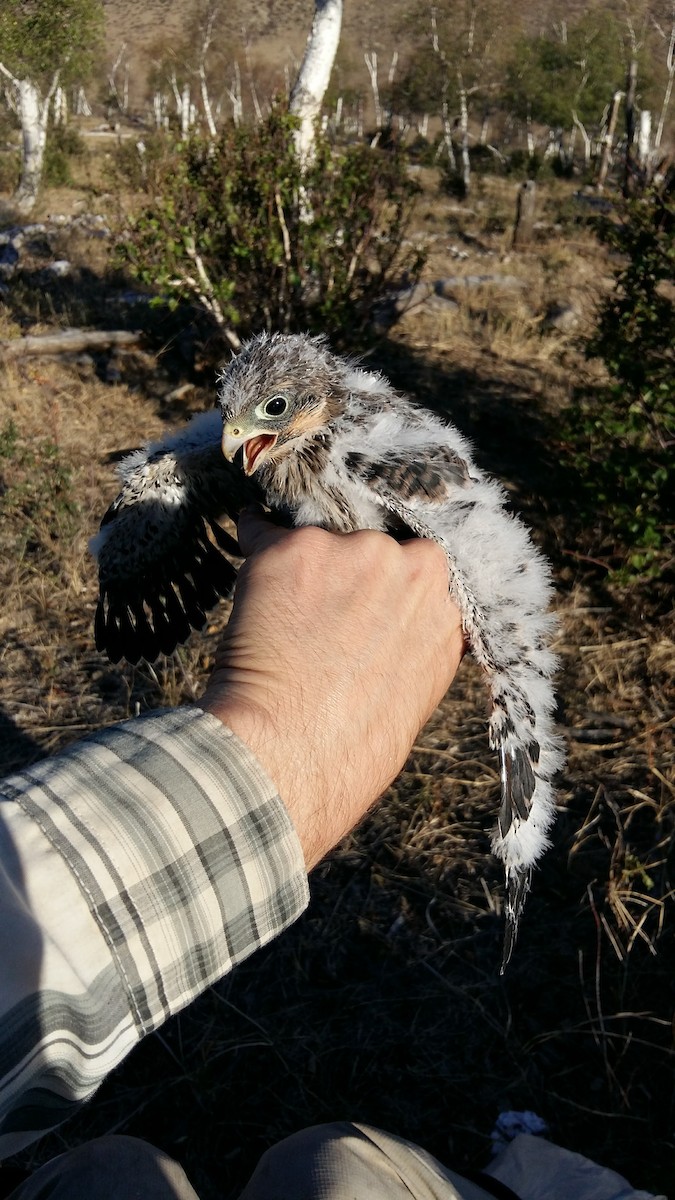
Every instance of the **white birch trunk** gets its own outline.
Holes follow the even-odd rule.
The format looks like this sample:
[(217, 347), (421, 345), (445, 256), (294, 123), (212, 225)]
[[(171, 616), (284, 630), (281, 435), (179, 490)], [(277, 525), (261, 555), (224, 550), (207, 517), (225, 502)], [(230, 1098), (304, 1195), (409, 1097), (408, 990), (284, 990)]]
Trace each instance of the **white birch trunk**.
[(675, 70), (671, 69), (668, 77), (654, 142), (655, 149), (660, 148), (666, 118), (672, 94)]
[(62, 86), (58, 86), (54, 95), (54, 106), (53, 119), (55, 125), (65, 126), (67, 122), (67, 111), (68, 107), (66, 94)]
[(189, 135), (190, 122), (190, 111), (191, 107), (190, 98), (190, 88), (189, 83), (185, 83), (182, 92), (180, 106), (181, 128), (181, 134), (184, 139)]
[(81, 84), (76, 91), (74, 106), (76, 115), (80, 116), (91, 117), (93, 114), (85, 93), (84, 87)]
[(254, 78), (249, 70), (249, 85), (255, 118), (258, 124), (262, 123), (263, 119), (263, 112), (260, 103)]
[(559, 142), (559, 135), (557, 135), (555, 131), (549, 129), (547, 144), (544, 153), (544, 159), (547, 160), (553, 157), (555, 157), (558, 152)]
[(251, 97), (255, 119), (258, 124), (262, 123), (264, 117), (258, 94), (252, 69), (248, 37), (244, 29), (244, 51), (245, 63)]
[(442, 99), (441, 112), (444, 137), (444, 142), (452, 172), (456, 172), (456, 160), (454, 152), (452, 137), (452, 126), (449, 113), (448, 98), (450, 70), (446, 55), (440, 44), (438, 33), (436, 6), (432, 6), (430, 15), (431, 19), (432, 47), (435, 54), (439, 57), (444, 69), (444, 77), (441, 95)]
[(469, 150), (469, 136), (467, 95), (461, 71), (457, 71), (457, 75), (460, 109), (462, 181), (467, 197), (470, 191), (471, 173)]
[(381, 130), (382, 126), (382, 113), (380, 99), (378, 79), (378, 61), (376, 51), (363, 53), (370, 80), (374, 104), (375, 126), (375, 130)]
[(16, 100), (16, 110), (20, 120), (22, 132), (22, 164), (20, 181), (13, 200), (21, 213), (29, 213), (35, 205), (42, 176), (49, 115), (51, 103), (59, 84), (60, 71), (55, 72), (51, 85), (46, 97), (42, 99), (38, 87), (29, 79), (18, 80), (0, 61), (0, 71), (11, 83)]
[(170, 78), (170, 85), (173, 93), (176, 111), (176, 115), (180, 118), (182, 111), (182, 101), (181, 94), (178, 88), (177, 80), (175, 71), (172, 70)]
[(526, 126), (527, 152), (530, 159), (534, 158), (535, 152), (535, 143), (532, 126), (532, 121), (529, 103), (527, 107)]
[(296, 151), (301, 162), (305, 163), (311, 160), (315, 138), (315, 123), (328, 85), (340, 38), (343, 7), (342, 0), (316, 0), (313, 23), (298, 76), (291, 95), (289, 110), (299, 118), (300, 124), (295, 136)]
[(596, 187), (598, 191), (602, 191), (605, 183), (612, 157), (612, 151), (620, 104), (623, 95), (623, 91), (617, 90), (613, 96), (608, 119), (607, 128), (603, 138), (603, 149)]
[[(591, 139), (584, 125), (580, 120), (576, 111), (572, 112), (575, 130), (578, 130), (582, 137), (584, 148), (584, 162), (586, 167), (589, 166), (591, 158)], [(570, 161), (574, 162), (574, 142), (570, 138), (570, 151), (569, 153)]]
[(241, 74), (238, 61), (235, 60), (232, 86), (226, 90), (232, 106), (232, 117), (235, 127), (238, 127), (241, 123), (243, 115), (243, 107), (241, 87)]
[(200, 88), (203, 110), (210, 138), (215, 141), (217, 135), (217, 129), (209, 94), (206, 73), (206, 60), (213, 38), (213, 32), (218, 10), (217, 6), (211, 6), (206, 19), (198, 67), (198, 73), (200, 81)]
[(215, 140), (217, 136), (217, 131), (209, 95), (207, 81), (203, 61), (199, 68), (200, 85), (202, 102), (205, 117), (210, 137)]
[(638, 149), (638, 162), (641, 169), (649, 175), (649, 170), (651, 155), (651, 141), (652, 115), (649, 110), (644, 109), (640, 111), (639, 117), (637, 141)]
[(673, 0), (671, 8), (672, 15), (670, 32), (668, 35), (657, 21), (653, 20), (654, 26), (667, 43), (666, 59), (667, 81), (654, 139), (654, 151), (658, 150), (661, 144), (665, 122), (671, 98), (675, 73), (675, 0)]
[(444, 138), (444, 143), (451, 169), (454, 173), (456, 169), (456, 159), (454, 151), (452, 136), (452, 124), (450, 119), (447, 95), (447, 80), (443, 91), (442, 106), (441, 112)]
[(117, 83), (117, 72), (123, 62), (126, 51), (126, 43), (123, 42), (109, 73), (108, 80), (111, 95), (114, 97), (121, 112), (126, 112), (128, 107), (128, 98), (129, 77), (128, 61), (125, 65), (125, 78), (122, 89), (121, 96)]
[(41, 103), (37, 87), (29, 80), (20, 80), (19, 85), (19, 112), (22, 129), (22, 169), (20, 182), (15, 198), (18, 207), (21, 212), (30, 212), (36, 201), (43, 169), (49, 107), (49, 100)]
[[(385, 121), (387, 126), (393, 125), (393, 86), (397, 70), (399, 58), (399, 53), (397, 49), (393, 51), (387, 78), (389, 90), (389, 97)], [(399, 120), (399, 129), (400, 127), (400, 118)]]
[(156, 129), (162, 129), (164, 122), (164, 98), (160, 91), (155, 91), (153, 98), (153, 109), (155, 125)]

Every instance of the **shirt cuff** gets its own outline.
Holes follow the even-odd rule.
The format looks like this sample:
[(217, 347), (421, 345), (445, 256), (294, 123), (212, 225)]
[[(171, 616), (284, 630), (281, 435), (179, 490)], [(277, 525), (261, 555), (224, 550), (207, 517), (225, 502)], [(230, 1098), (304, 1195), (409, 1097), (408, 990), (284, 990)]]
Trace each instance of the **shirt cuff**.
[(70, 867), (113, 959), (139, 1036), (151, 1031), (251, 953), (272, 939), (301, 914), (309, 899), (303, 853), (291, 819), (275, 787), (249, 749), (216, 718), (197, 708), (184, 708), (125, 722), (107, 729), (70, 748), (63, 756), (42, 762), (5, 782), (3, 791), (33, 819)]

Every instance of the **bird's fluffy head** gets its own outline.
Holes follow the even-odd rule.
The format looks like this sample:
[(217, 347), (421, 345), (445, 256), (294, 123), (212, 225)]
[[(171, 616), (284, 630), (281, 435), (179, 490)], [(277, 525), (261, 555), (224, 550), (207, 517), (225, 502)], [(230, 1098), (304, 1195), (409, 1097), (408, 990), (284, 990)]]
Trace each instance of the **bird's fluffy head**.
[(344, 377), (344, 365), (328, 350), (325, 338), (303, 335), (262, 334), (247, 342), (219, 378), (218, 398), (223, 418), (223, 452), (230, 460), (242, 447), (244, 471), (251, 475), (264, 462), (277, 460), (322, 432), (330, 420), (344, 411), (348, 395)]

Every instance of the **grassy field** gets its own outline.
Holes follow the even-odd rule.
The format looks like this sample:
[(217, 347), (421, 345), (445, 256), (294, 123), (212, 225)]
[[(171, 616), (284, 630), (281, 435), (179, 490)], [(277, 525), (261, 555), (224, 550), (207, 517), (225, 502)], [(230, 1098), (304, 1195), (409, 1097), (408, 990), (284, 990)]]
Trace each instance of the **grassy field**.
[[(597, 301), (611, 285), (612, 264), (571, 197), (575, 185), (555, 182), (540, 189), (541, 234), (529, 253), (513, 256), (509, 246), (516, 185), (486, 179), (466, 207), (442, 196), (429, 171), (413, 234), (428, 247), (427, 277), (507, 271), (526, 282), (520, 292), (481, 288), (455, 311), (431, 308), (408, 316), (374, 347), (369, 360), (423, 403), (447, 413), (478, 445), (480, 462), (501, 477), (554, 565), (560, 626), (560, 720), (570, 756), (559, 786), (560, 815), (552, 849), (537, 873), (513, 962), (500, 979), (502, 880), (488, 846), (499, 790), (496, 765), (486, 743), (483, 685), (471, 660), (420, 738), (404, 771), (371, 818), (314, 873), (312, 907), (290, 931), (140, 1046), (78, 1119), (24, 1156), (31, 1165), (98, 1133), (123, 1131), (151, 1139), (182, 1161), (201, 1196), (235, 1196), (265, 1146), (303, 1125), (338, 1117), (369, 1121), (416, 1140), (455, 1167), (483, 1165), (489, 1155), (491, 1130), (501, 1109), (533, 1109), (548, 1122), (551, 1138), (625, 1173), (636, 1186), (672, 1195), (675, 1167), (673, 834), (675, 830), (675, 635), (658, 584), (617, 589), (594, 552), (594, 529), (578, 512), (578, 486), (561, 432), (561, 419), (577, 387), (598, 387), (603, 372), (582, 353)], [(32, 761), (113, 720), (198, 697), (228, 610), (222, 604), (205, 633), (153, 668), (109, 665), (92, 647), (96, 577), (86, 546), (115, 490), (113, 464), (120, 454), (213, 403), (212, 377), (188, 364), (179, 330), (161, 339), (150, 329), (143, 350), (66, 360), (27, 359), (3, 369), (0, 433), (0, 646), (0, 747), (5, 770)], [(81, 236), (61, 248), (77, 267), (73, 278), (45, 286), (40, 261), (30, 262), (0, 303), (0, 337), (83, 323), (120, 324), (122, 280), (108, 275), (105, 248)], [(573, 334), (546, 328), (546, 314), (555, 303), (572, 301), (580, 314)], [(45, 213), (92, 198), (92, 192), (72, 190), (44, 197)], [(182, 400), (172, 394), (189, 376), (196, 385)], [(115, 199), (100, 197), (95, 203), (112, 214)]]

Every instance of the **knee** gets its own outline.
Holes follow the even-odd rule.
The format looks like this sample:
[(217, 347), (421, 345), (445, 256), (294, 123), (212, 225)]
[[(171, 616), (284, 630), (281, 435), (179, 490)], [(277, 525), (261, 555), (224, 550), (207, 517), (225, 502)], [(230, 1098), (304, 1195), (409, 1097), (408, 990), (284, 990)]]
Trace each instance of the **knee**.
[[(53, 1159), (35, 1173), (25, 1186), (26, 1200), (40, 1200), (44, 1197), (64, 1198), (97, 1196), (97, 1200), (133, 1200), (137, 1197), (146, 1200), (170, 1196), (191, 1198), (195, 1196), (180, 1166), (161, 1150), (142, 1140), (126, 1135), (106, 1135), (86, 1143)], [(20, 1190), (17, 1198), (23, 1198)]]
[[(265, 1152), (239, 1200), (306, 1200), (344, 1194), (339, 1189), (339, 1185), (349, 1181), (354, 1184), (361, 1180), (363, 1164), (361, 1160), (365, 1143), (360, 1129), (348, 1120), (312, 1126), (291, 1135)], [(360, 1198), (368, 1193), (357, 1184), (348, 1194)]]
[(62, 1156), (61, 1161), (69, 1160), (79, 1168), (93, 1172), (105, 1172), (113, 1163), (116, 1171), (128, 1171), (130, 1176), (139, 1172), (143, 1173), (156, 1169), (156, 1165), (164, 1159), (170, 1161), (163, 1151), (140, 1139), (126, 1135), (105, 1135), (88, 1142)]

